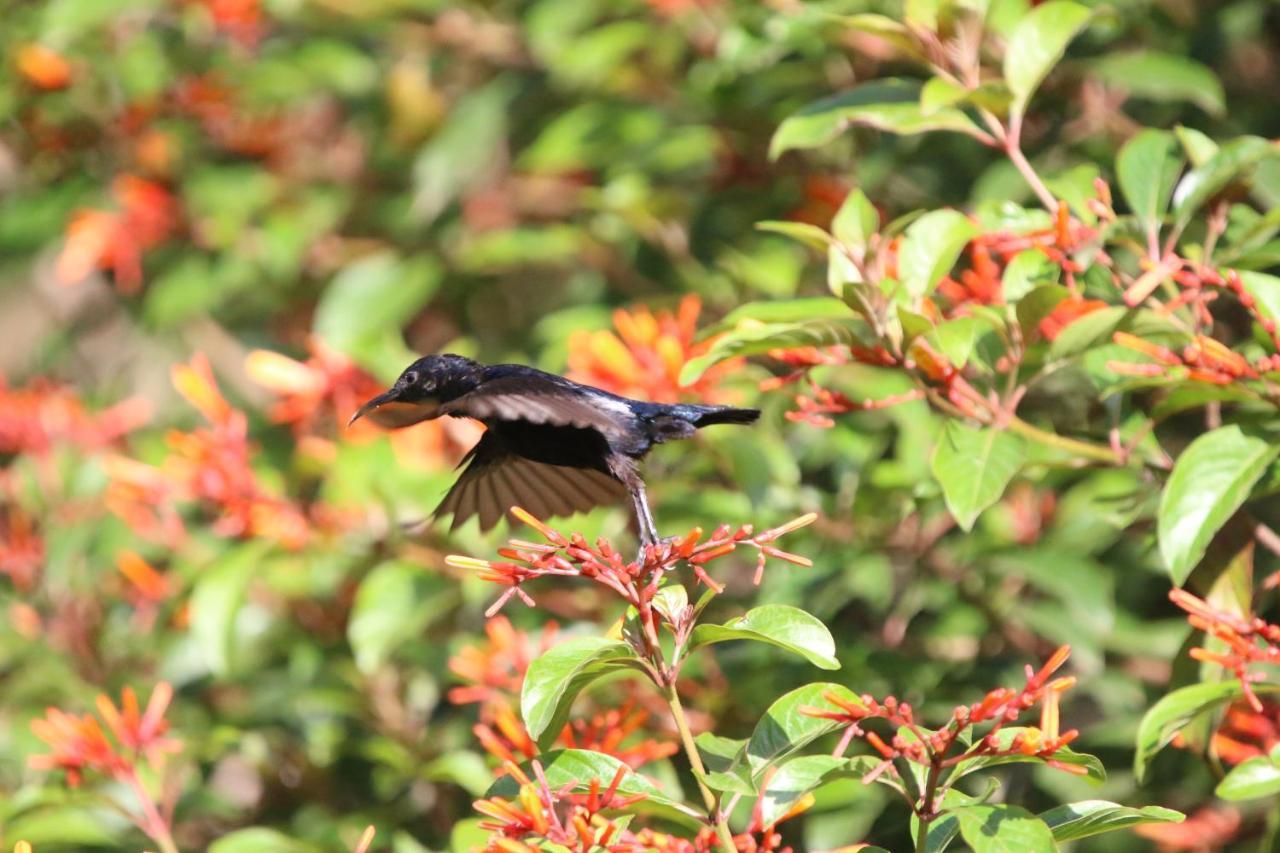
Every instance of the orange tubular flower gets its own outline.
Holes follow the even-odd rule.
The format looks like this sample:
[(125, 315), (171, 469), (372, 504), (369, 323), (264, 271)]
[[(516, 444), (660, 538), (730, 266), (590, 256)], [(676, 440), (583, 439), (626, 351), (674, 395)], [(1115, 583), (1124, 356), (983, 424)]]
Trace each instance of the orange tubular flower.
[(112, 775), (124, 768), (125, 760), (119, 756), (96, 719), (89, 715), (77, 717), (52, 707), (46, 710), (46, 717), (31, 722), (32, 732), (52, 749), (52, 754), (32, 756), (29, 761), (31, 768), (39, 770), (60, 770), (66, 773), (68, 784), (74, 787), (80, 785), (85, 771), (94, 771)]
[(447, 695), (450, 702), (457, 704), (505, 702), (508, 698), (519, 694), (525, 673), (531, 661), (554, 644), (559, 627), (553, 622), (544, 626), (536, 645), (526, 632), (516, 629), (505, 616), (499, 615), (488, 620), (485, 629), (488, 640), (485, 644), (464, 647), (448, 661), (448, 668), (466, 684), (449, 690)]
[(35, 528), (35, 521), (17, 504), (0, 505), (0, 574), (7, 575), (18, 591), (25, 591), (32, 587), (44, 564), (46, 551), (44, 541)]
[(166, 754), (179, 752), (182, 748), (179, 741), (165, 737), (169, 727), (164, 715), (173, 697), (172, 685), (162, 681), (153, 690), (145, 711), (141, 713), (136, 695), (131, 687), (125, 687), (122, 693), (121, 708), (117, 708), (107, 696), (99, 695), (96, 700), (98, 712), (117, 741), (131, 752), (145, 756), (149, 764), (159, 767)]
[(616, 311), (613, 316), (615, 331), (575, 331), (569, 339), (569, 365), (571, 378), (623, 395), (658, 402), (677, 402), (684, 398), (716, 403), (720, 398), (716, 390), (723, 378), (741, 367), (742, 359), (730, 359), (711, 368), (689, 387), (680, 384), (679, 375), (685, 363), (708, 350), (714, 340), (694, 341), (701, 303), (697, 295), (687, 295), (681, 302), (676, 312), (651, 312), (646, 308)]
[(0, 376), (0, 453), (44, 453), (63, 443), (90, 450), (108, 446), (146, 422), (149, 417), (149, 406), (142, 400), (130, 399), (97, 413), (91, 413), (70, 389), (41, 380), (36, 380), (24, 388), (11, 388)]

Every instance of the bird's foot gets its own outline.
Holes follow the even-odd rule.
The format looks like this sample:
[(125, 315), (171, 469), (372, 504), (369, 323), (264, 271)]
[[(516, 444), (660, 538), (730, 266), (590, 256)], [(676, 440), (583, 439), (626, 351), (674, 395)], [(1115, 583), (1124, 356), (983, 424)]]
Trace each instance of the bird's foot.
[(664, 546), (668, 546), (680, 540), (681, 537), (675, 536), (668, 537), (661, 537), (655, 541), (646, 541), (642, 540), (636, 558), (636, 563), (644, 563), (648, 557), (650, 547), (661, 550)]

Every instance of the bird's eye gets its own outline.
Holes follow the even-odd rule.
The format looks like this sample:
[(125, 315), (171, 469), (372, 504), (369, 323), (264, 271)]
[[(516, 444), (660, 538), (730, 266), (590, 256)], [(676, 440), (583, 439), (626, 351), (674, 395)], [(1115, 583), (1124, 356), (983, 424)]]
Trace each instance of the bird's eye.
[(419, 373), (416, 371), (409, 371), (405, 373), (403, 378), (406, 385), (416, 385), (419, 380)]

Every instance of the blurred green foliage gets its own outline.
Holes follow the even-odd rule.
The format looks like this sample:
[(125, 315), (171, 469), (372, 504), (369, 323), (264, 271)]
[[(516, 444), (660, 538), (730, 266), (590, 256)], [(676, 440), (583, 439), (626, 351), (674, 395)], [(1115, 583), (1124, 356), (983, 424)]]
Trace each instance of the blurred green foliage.
[[(494, 764), (473, 735), (475, 707), (448, 702), (450, 656), (480, 642), (493, 587), (443, 569), (444, 553), (492, 553), (496, 537), (403, 527), (431, 510), (450, 481), (462, 438), (437, 435), (442, 447), (395, 447), (387, 437), (348, 440), (332, 418), (298, 433), (270, 419), (271, 396), (245, 372), (245, 356), (261, 348), (305, 359), (315, 338), (385, 382), (417, 352), (454, 351), (559, 370), (591, 349), (575, 332), (609, 329), (612, 309), (640, 304), (674, 310), (682, 295), (699, 295), (706, 327), (744, 302), (828, 294), (826, 275), (798, 242), (754, 226), (765, 219), (828, 225), (850, 187), (861, 188), (885, 223), (921, 207), (965, 206), (990, 223), (1033, 194), (1003, 155), (962, 134), (893, 135), (828, 115), (797, 122), (803, 107), (864, 80), (907, 76), (912, 64), (839, 17), (872, 12), (924, 22), (939, 4), (780, 0), (538, 0), (519, 2), (304, 0), (11, 2), (0, 5), (0, 283), (4, 554), (0, 599), (0, 838), (45, 849), (138, 849), (148, 842), (86, 786), (70, 790), (26, 761), (47, 749), (28, 727), (49, 706), (86, 714), (96, 694), (171, 682), (178, 693), (168, 719), (185, 746), (173, 784), (178, 845), (218, 851), (351, 849), (365, 824), (379, 829), (374, 849), (440, 850), (478, 844), (470, 802), (489, 788)], [(1101, 788), (1041, 766), (1005, 768), (1003, 797), (1037, 811), (1089, 797), (1194, 810), (1213, 800), (1215, 770), (1186, 750), (1163, 751), (1141, 785), (1130, 771), (1139, 719), (1169, 685), (1195, 682), (1152, 523), (1159, 492), (1147, 470), (1075, 468), (1031, 445), (1017, 481), (959, 507), (933, 477), (938, 467), (971, 460), (973, 436), (920, 401), (842, 416), (830, 430), (787, 420), (788, 395), (757, 390), (779, 365), (759, 358), (719, 379), (725, 396), (766, 410), (759, 428), (724, 430), (655, 453), (647, 472), (664, 531), (731, 522), (771, 526), (812, 509), (822, 521), (787, 542), (815, 567), (771, 569), (755, 591), (749, 561), (737, 563), (709, 619), (723, 623), (748, 602), (802, 605), (830, 626), (843, 667), (835, 679), (859, 693), (896, 694), (937, 720), (1069, 642), (1080, 683), (1062, 712), (1110, 772)], [(1072, 201), (1117, 167), (1116, 150), (1141, 127), (1182, 128), (1182, 141), (1280, 135), (1280, 13), (1269, 1), (1169, 2), (1102, 6), (1043, 84), (1023, 128), (1023, 147), (1056, 196)], [(227, 396), (250, 414), (251, 464), (265, 491), (315, 514), (329, 509), (349, 519), (295, 550), (258, 536), (225, 536), (208, 506), (180, 505), (188, 535), (179, 547), (155, 541), (103, 506), (115, 454), (157, 465), (171, 454), (164, 432), (198, 422), (169, 386), (169, 367), (207, 352)], [(777, 695), (816, 678), (808, 663), (756, 644), (725, 644), (693, 672), (698, 727), (742, 738)], [(877, 788), (846, 779), (822, 789), (812, 810), (781, 829), (796, 850), (825, 850), (869, 838), (894, 850), (909, 845), (908, 811)], [(95, 411), (137, 394), (153, 405), (151, 423), (121, 439), (27, 444), (29, 432), (50, 429), (42, 409), (16, 393), (40, 376), (68, 386)], [(909, 392), (901, 374), (861, 365), (815, 370), (816, 381), (862, 400)], [(567, 633), (588, 633), (620, 616), (589, 591), (538, 597)], [(170, 588), (146, 619), (115, 561), (133, 549), (166, 574)], [(1100, 422), (1092, 401), (1073, 409), (1042, 387), (1037, 405), (1060, 423)], [(19, 519), (29, 519), (41, 544), (34, 577), (18, 581)], [(599, 510), (573, 527), (625, 538), (625, 515)], [(1151, 843), (1121, 832), (1081, 843), (1080, 849), (1142, 850)], [(995, 31), (1026, 12), (1021, 0), (991, 0)], [(1274, 240), (1240, 249), (1262, 270), (1280, 261)], [(1245, 810), (1242, 838), (1261, 837), (1276, 815)], [(662, 759), (644, 772), (678, 786), (683, 764)], [(515, 605), (506, 612), (532, 632), (547, 614)], [(1203, 426), (1173, 419), (1171, 442), (1185, 445)], [(1039, 282), (1032, 268), (1004, 286), (1027, 291)], [(944, 428), (953, 458), (932, 456)], [(1258, 551), (1258, 578), (1276, 567)]]

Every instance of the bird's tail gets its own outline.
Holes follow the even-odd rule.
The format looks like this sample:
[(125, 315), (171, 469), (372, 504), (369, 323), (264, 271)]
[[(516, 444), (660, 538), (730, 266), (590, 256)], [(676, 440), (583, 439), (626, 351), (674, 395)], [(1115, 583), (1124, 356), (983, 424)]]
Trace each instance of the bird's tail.
[(761, 414), (760, 410), (751, 408), (742, 408), (727, 406), (696, 406), (690, 405), (691, 415), (688, 419), (698, 428), (718, 424), (750, 424), (755, 422)]

